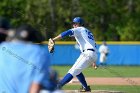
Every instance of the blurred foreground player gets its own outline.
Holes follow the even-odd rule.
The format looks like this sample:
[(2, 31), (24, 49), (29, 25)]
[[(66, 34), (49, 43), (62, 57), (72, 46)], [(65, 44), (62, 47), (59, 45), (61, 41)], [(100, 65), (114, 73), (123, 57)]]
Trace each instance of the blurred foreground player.
[(45, 46), (37, 44), (32, 44), (35, 43), (39, 43), (43, 41), (44, 39), (39, 32), (35, 30), (35, 29), (28, 25), (22, 25), (14, 31), (9, 31), (8, 35), (9, 35), (10, 42), (3, 42), (0, 46), (0, 93), (39, 93), (41, 89), (46, 89), (50, 90), (54, 88), (53, 87), (50, 83), (50, 69), (49, 54)]

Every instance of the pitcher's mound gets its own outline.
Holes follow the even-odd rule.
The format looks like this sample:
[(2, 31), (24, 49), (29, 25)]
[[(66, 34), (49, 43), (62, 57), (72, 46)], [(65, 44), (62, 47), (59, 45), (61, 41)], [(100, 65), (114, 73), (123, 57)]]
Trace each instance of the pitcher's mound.
[[(92, 90), (91, 92), (83, 92), (85, 93), (126, 93), (124, 92), (118, 91), (106, 90)], [(77, 91), (79, 90), (65, 90), (65, 93), (84, 93), (82, 92)]]

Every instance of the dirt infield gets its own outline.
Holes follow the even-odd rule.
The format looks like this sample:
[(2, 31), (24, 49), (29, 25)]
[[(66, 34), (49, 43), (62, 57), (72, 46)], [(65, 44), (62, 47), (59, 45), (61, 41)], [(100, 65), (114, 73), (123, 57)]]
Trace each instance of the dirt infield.
[[(140, 85), (140, 78), (130, 78), (124, 77), (126, 78), (122, 77), (124, 78), (120, 77), (113, 77), (107, 78), (95, 77), (97, 78), (93, 77), (89, 77), (87, 78), (86, 79), (88, 84), (93, 85)], [(80, 84), (78, 80), (75, 78), (68, 84), (73, 85), (75, 85)]]
[[(86, 93), (126, 93), (124, 92), (118, 91), (114, 91), (104, 90), (93, 90), (90, 92), (83, 92)], [(65, 93), (82, 93), (77, 90), (65, 90)]]

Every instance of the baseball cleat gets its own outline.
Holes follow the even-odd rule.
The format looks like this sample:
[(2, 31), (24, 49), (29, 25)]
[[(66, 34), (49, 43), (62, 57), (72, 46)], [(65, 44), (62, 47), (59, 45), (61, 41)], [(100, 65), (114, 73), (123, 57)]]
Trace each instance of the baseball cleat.
[(62, 89), (62, 88), (61, 84), (57, 84), (56, 90), (57, 89)]
[(87, 86), (86, 90), (83, 86), (82, 86), (79, 91), (80, 92), (91, 92), (90, 86)]

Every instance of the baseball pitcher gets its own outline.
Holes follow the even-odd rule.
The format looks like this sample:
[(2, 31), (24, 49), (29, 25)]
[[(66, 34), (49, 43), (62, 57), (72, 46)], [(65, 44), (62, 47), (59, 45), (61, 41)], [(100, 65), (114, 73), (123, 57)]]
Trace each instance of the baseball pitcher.
[[(67, 36), (74, 36), (76, 40), (77, 44), (78, 43), (81, 53), (79, 57), (76, 61), (74, 65), (72, 67), (64, 77), (58, 84), (58, 88), (61, 88), (70, 81), (72, 80), (72, 78), (76, 76), (78, 80), (79, 80), (82, 85), (82, 87), (80, 91), (81, 92), (89, 92), (91, 91), (90, 86), (88, 86), (84, 76), (82, 72), (82, 71), (88, 67), (94, 63), (92, 62), (96, 62), (97, 58), (97, 52), (96, 45), (93, 34), (92, 35), (91, 31), (84, 27), (84, 22), (82, 18), (80, 17), (75, 17), (73, 20), (73, 28), (63, 32), (57, 36), (51, 39), (50, 38), (51, 45), (53, 40), (53, 42), (59, 39), (63, 38)], [(49, 45), (49, 49), (53, 49), (54, 51), (54, 48), (50, 48), (49, 44), (48, 47)]]

